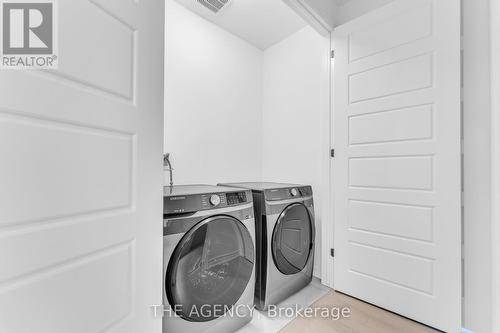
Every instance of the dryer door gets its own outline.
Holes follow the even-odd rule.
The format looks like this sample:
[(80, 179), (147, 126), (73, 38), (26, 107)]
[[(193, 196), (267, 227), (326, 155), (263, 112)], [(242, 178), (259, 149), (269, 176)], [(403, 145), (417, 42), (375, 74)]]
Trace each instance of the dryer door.
[(254, 264), (254, 246), (252, 238), (246, 227), (238, 220), (229, 216), (213, 216), (200, 222), (187, 232), (177, 246), (169, 262), (165, 280), (165, 290), (171, 306), (174, 312), (186, 320), (200, 322), (209, 321), (220, 317), (237, 302), (245, 290), (252, 275)]
[(303, 270), (306, 265), (311, 252), (313, 248), (313, 230), (311, 218), (305, 205), (299, 203), (295, 203), (288, 206), (280, 215), (274, 228), (272, 239), (272, 253), (275, 264), (279, 271), (287, 275), (295, 274)]

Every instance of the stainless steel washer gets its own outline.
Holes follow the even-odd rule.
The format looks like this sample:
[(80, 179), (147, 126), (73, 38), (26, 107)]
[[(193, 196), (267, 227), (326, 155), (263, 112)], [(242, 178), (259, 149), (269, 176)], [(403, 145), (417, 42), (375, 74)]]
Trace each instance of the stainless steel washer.
[(231, 332), (237, 330), (251, 320), (254, 297), (255, 275), (255, 224), (251, 190), (228, 188), (204, 185), (164, 187), (164, 270), (164, 287), (163, 300), (165, 311), (163, 322), (163, 332)]
[(252, 190), (254, 203), (256, 226), (257, 254), (255, 304), (258, 309), (264, 310), (271, 304), (277, 304), (309, 284), (312, 279), (314, 256), (314, 249), (315, 231), (312, 186), (256, 182), (258, 183), (241, 183), (219, 184), (223, 186), (232, 186)]

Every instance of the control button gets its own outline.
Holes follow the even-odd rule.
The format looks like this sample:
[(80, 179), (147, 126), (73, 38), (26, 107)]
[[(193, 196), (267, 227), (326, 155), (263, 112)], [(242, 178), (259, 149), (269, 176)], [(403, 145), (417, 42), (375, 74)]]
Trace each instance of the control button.
[(296, 188), (294, 188), (290, 190), (290, 194), (294, 197), (298, 195), (298, 192)]
[(221, 202), (221, 200), (219, 196), (214, 194), (215, 195), (211, 195), (209, 200), (211, 205), (216, 206), (220, 204)]

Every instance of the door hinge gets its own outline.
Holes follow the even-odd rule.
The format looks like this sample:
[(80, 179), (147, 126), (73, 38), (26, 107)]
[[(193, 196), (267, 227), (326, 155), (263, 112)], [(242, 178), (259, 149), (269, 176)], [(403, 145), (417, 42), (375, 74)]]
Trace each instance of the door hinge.
[(333, 50), (331, 50), (331, 54), (330, 55), (332, 59), (335, 57), (335, 51)]
[(332, 149), (330, 151), (330, 157), (334, 158), (335, 156), (335, 151), (336, 150)]
[(331, 257), (334, 257), (335, 253), (334, 249), (332, 248), (331, 247), (330, 252)]

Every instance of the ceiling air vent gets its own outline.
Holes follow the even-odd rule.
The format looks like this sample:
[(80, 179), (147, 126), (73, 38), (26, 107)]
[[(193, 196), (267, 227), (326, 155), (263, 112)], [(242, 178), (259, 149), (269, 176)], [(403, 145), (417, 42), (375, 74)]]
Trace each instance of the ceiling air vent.
[(212, 11), (212, 12), (217, 13), (225, 6), (231, 1), (229, 0), (197, 0), (198, 2), (199, 3)]

